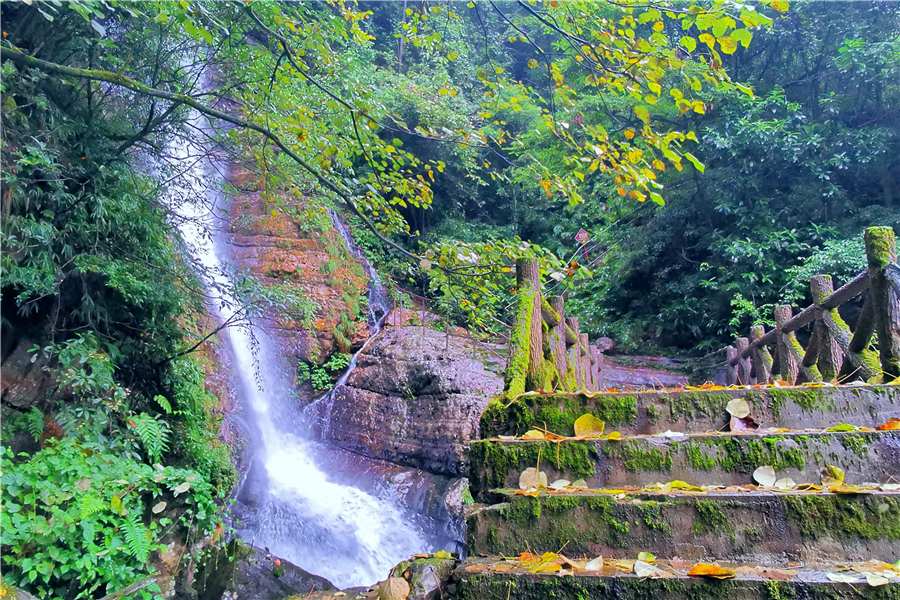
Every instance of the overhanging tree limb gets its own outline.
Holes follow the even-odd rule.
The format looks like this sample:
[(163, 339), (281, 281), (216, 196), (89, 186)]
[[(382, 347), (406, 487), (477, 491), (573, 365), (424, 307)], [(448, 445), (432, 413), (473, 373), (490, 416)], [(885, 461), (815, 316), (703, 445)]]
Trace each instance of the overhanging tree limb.
[(159, 98), (186, 105), (209, 117), (231, 123), (239, 127), (254, 131), (271, 140), (296, 163), (315, 178), (318, 183), (336, 195), (344, 206), (360, 218), (368, 229), (381, 241), (396, 251), (411, 259), (420, 260), (420, 257), (387, 238), (378, 231), (376, 226), (364, 215), (350, 196), (342, 190), (333, 182), (327, 179), (292, 149), (275, 133), (265, 127), (208, 106), (185, 94), (156, 89), (140, 83), (121, 74), (110, 71), (76, 68), (45, 61), (8, 47), (0, 47), (0, 59), (10, 60), (18, 64), (38, 69), (45, 72), (86, 80), (101, 81), (122, 87), (144, 95)]

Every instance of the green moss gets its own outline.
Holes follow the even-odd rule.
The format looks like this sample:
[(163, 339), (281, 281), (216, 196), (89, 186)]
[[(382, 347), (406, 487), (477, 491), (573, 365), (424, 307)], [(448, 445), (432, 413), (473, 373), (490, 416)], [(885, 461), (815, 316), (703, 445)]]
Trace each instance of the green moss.
[(788, 399), (799, 405), (804, 412), (810, 412), (824, 409), (827, 403), (825, 397), (825, 393), (820, 391), (828, 388), (793, 388), (783, 389), (771, 388), (769, 393), (773, 403), (778, 403), (778, 407), (783, 407)]
[(714, 533), (734, 536), (735, 529), (734, 525), (730, 522), (723, 510), (719, 507), (717, 503), (709, 500), (697, 500), (695, 504), (696, 512), (691, 529), (692, 532), (699, 535)]
[(636, 422), (638, 398), (633, 395), (604, 395), (596, 398), (599, 415), (607, 424), (615, 426), (622, 425), (632, 425)]
[(609, 542), (611, 546), (626, 547), (628, 546), (628, 536), (630, 532), (630, 528), (627, 522), (621, 523), (613, 518), (608, 520), (609, 530)]
[(790, 600), (796, 597), (794, 591), (787, 582), (769, 581), (766, 584), (766, 590), (769, 600)]
[(673, 461), (670, 450), (651, 447), (647, 443), (634, 441), (622, 444), (607, 444), (602, 447), (603, 455), (612, 459), (620, 461), (626, 470), (635, 472), (658, 471), (669, 471), (673, 465)]
[(559, 444), (551, 442), (516, 443), (510, 444), (485, 440), (473, 440), (469, 445), (470, 485), (477, 497), (492, 489), (504, 488), (516, 482), (509, 481), (511, 470), (517, 474), (528, 467), (538, 467), (542, 464), (552, 464), (557, 471), (566, 473), (576, 478), (587, 478), (595, 475), (596, 453), (594, 445), (588, 442), (568, 442)]
[(518, 306), (510, 340), (510, 348), (514, 350), (509, 361), (506, 380), (506, 397), (513, 398), (526, 391), (526, 382), (529, 364), (530, 334), (533, 316), (534, 290), (525, 290), (518, 293)]
[(661, 532), (668, 535), (672, 532), (668, 522), (663, 517), (660, 503), (655, 501), (647, 501), (643, 504), (636, 507), (641, 519), (649, 529)]
[(838, 539), (856, 538), (860, 537), (868, 539), (885, 538), (900, 540), (900, 501), (897, 497), (836, 495), (834, 496), (788, 496), (784, 498), (787, 509), (787, 517), (800, 531), (805, 537), (814, 538), (830, 537)]
[(884, 269), (887, 265), (896, 260), (896, 243), (894, 231), (891, 227), (882, 227), (870, 227), (865, 230), (864, 237), (868, 265), (875, 269)]
[(726, 393), (713, 391), (698, 391), (696, 392), (678, 392), (672, 393), (667, 396), (670, 406), (672, 420), (677, 420), (681, 418), (691, 419), (701, 416), (712, 418), (717, 418), (725, 414), (725, 406), (732, 400), (732, 396)]
[(693, 443), (688, 443), (685, 447), (685, 453), (693, 468), (700, 470), (713, 470), (717, 465), (717, 460), (708, 453), (703, 450), (701, 446)]
[(751, 473), (758, 467), (764, 465), (771, 465), (777, 470), (792, 468), (802, 469), (805, 465), (806, 455), (802, 449), (785, 447), (781, 436), (775, 436), (756, 440), (752, 440), (737, 438), (710, 438), (699, 441), (703, 444), (716, 446), (719, 451), (718, 463), (720, 467), (729, 472), (740, 472)]
[(559, 380), (559, 374), (553, 362), (545, 359), (542, 362), (532, 382), (531, 383), (534, 389), (541, 390), (553, 390)]
[(649, 424), (654, 425), (660, 420), (660, 412), (658, 408), (654, 405), (650, 405), (646, 407), (647, 420)]
[[(604, 421), (608, 427), (637, 424), (637, 397), (633, 395), (600, 395), (591, 399), (579, 394), (543, 394), (522, 396), (510, 401), (490, 402), (481, 416), (481, 437), (490, 437), (498, 435), (519, 435), (536, 425), (561, 435), (574, 435), (574, 422), (584, 414), (589, 413)], [(552, 370), (552, 365), (547, 360), (547, 368)], [(552, 377), (557, 373), (553, 370), (549, 372)]]
[(770, 391), (768, 405), (773, 417), (776, 422), (779, 422), (781, 417), (781, 412), (784, 406), (785, 399), (783, 395), (772, 394)]
[(844, 448), (862, 458), (868, 457), (868, 440), (860, 434), (846, 434), (841, 436), (840, 437), (840, 442)]

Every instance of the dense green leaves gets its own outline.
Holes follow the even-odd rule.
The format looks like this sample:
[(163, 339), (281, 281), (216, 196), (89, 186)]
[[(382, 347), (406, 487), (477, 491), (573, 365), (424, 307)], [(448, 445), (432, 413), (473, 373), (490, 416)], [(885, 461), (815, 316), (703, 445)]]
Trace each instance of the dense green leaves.
[[(154, 468), (113, 452), (93, 450), (72, 437), (51, 443), (28, 460), (22, 461), (4, 448), (2, 459), (4, 503), (0, 518), (5, 582), (29, 590), (43, 598), (91, 598), (97, 593), (116, 591), (150, 573), (149, 551), (156, 548), (163, 530), (175, 519), (199, 525), (201, 531), (212, 531), (215, 512), (211, 488), (192, 471), (170, 468)], [(173, 498), (175, 488), (190, 481), (191, 494), (179, 496), (176, 509), (148, 522), (144, 518), (144, 499)]]

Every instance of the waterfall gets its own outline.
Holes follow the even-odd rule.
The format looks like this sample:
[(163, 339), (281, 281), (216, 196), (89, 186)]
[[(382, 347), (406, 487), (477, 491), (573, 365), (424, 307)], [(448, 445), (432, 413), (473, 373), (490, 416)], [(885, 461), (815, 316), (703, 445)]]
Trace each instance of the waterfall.
[[(249, 436), (251, 465), (238, 493), (240, 522), (236, 522), (237, 533), (243, 540), (283, 558), (342, 587), (369, 585), (387, 576), (391, 567), (413, 554), (432, 550), (428, 520), (403, 510), (387, 488), (367, 473), (366, 459), (354, 456), (344, 462), (361, 466), (360, 473), (328, 473), (319, 465), (340, 463), (334, 457), (343, 452), (306, 439), (304, 417), (296, 408), (291, 388), (279, 367), (284, 361), (268, 333), (261, 326), (245, 322), (242, 326), (230, 327), (224, 336), (234, 357), (235, 371), (233, 375), (243, 408), (254, 430)], [(226, 233), (225, 203), (221, 190), (225, 168), (207, 154), (203, 141), (186, 134), (173, 139), (166, 150), (178, 163), (191, 166), (182, 184), (170, 185), (169, 194), (173, 220), (221, 323), (232, 317), (241, 305), (233, 293), (231, 246)], [(380, 326), (388, 309), (383, 288), (368, 264), (374, 295), (370, 295), (370, 315), (374, 331)], [(209, 125), (196, 113), (191, 113), (188, 129), (209, 130)], [(334, 215), (335, 223), (345, 240), (351, 240), (344, 224)]]
[(344, 386), (357, 364), (359, 356), (382, 329), (384, 321), (388, 315), (392, 306), (391, 300), (377, 272), (355, 241), (347, 225), (333, 209), (327, 209), (335, 229), (339, 234), (350, 253), (361, 263), (368, 277), (368, 312), (367, 319), (370, 330), (370, 336), (362, 346), (354, 353), (348, 366), (328, 393), (310, 406), (307, 412), (313, 415), (317, 413), (321, 414), (319, 425), (320, 437), (326, 440), (331, 436), (332, 415), (336, 391)]

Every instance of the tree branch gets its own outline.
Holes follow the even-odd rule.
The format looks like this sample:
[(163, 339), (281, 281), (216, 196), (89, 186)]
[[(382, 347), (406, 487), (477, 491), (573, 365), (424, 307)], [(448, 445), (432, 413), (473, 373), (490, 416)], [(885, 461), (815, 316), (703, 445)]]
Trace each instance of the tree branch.
[(45, 61), (13, 49), (0, 46), (0, 59), (10, 60), (18, 64), (69, 77), (105, 82), (129, 89), (140, 94), (181, 103), (190, 107), (207, 116), (259, 133), (273, 142), (295, 162), (312, 176), (323, 187), (336, 195), (344, 206), (363, 221), (365, 225), (381, 242), (410, 259), (420, 260), (420, 257), (382, 235), (374, 224), (364, 215), (350, 196), (342, 190), (333, 182), (327, 179), (316, 169), (293, 150), (275, 133), (265, 127), (208, 106), (185, 94), (156, 89), (140, 83), (123, 75), (109, 71), (76, 68)]

